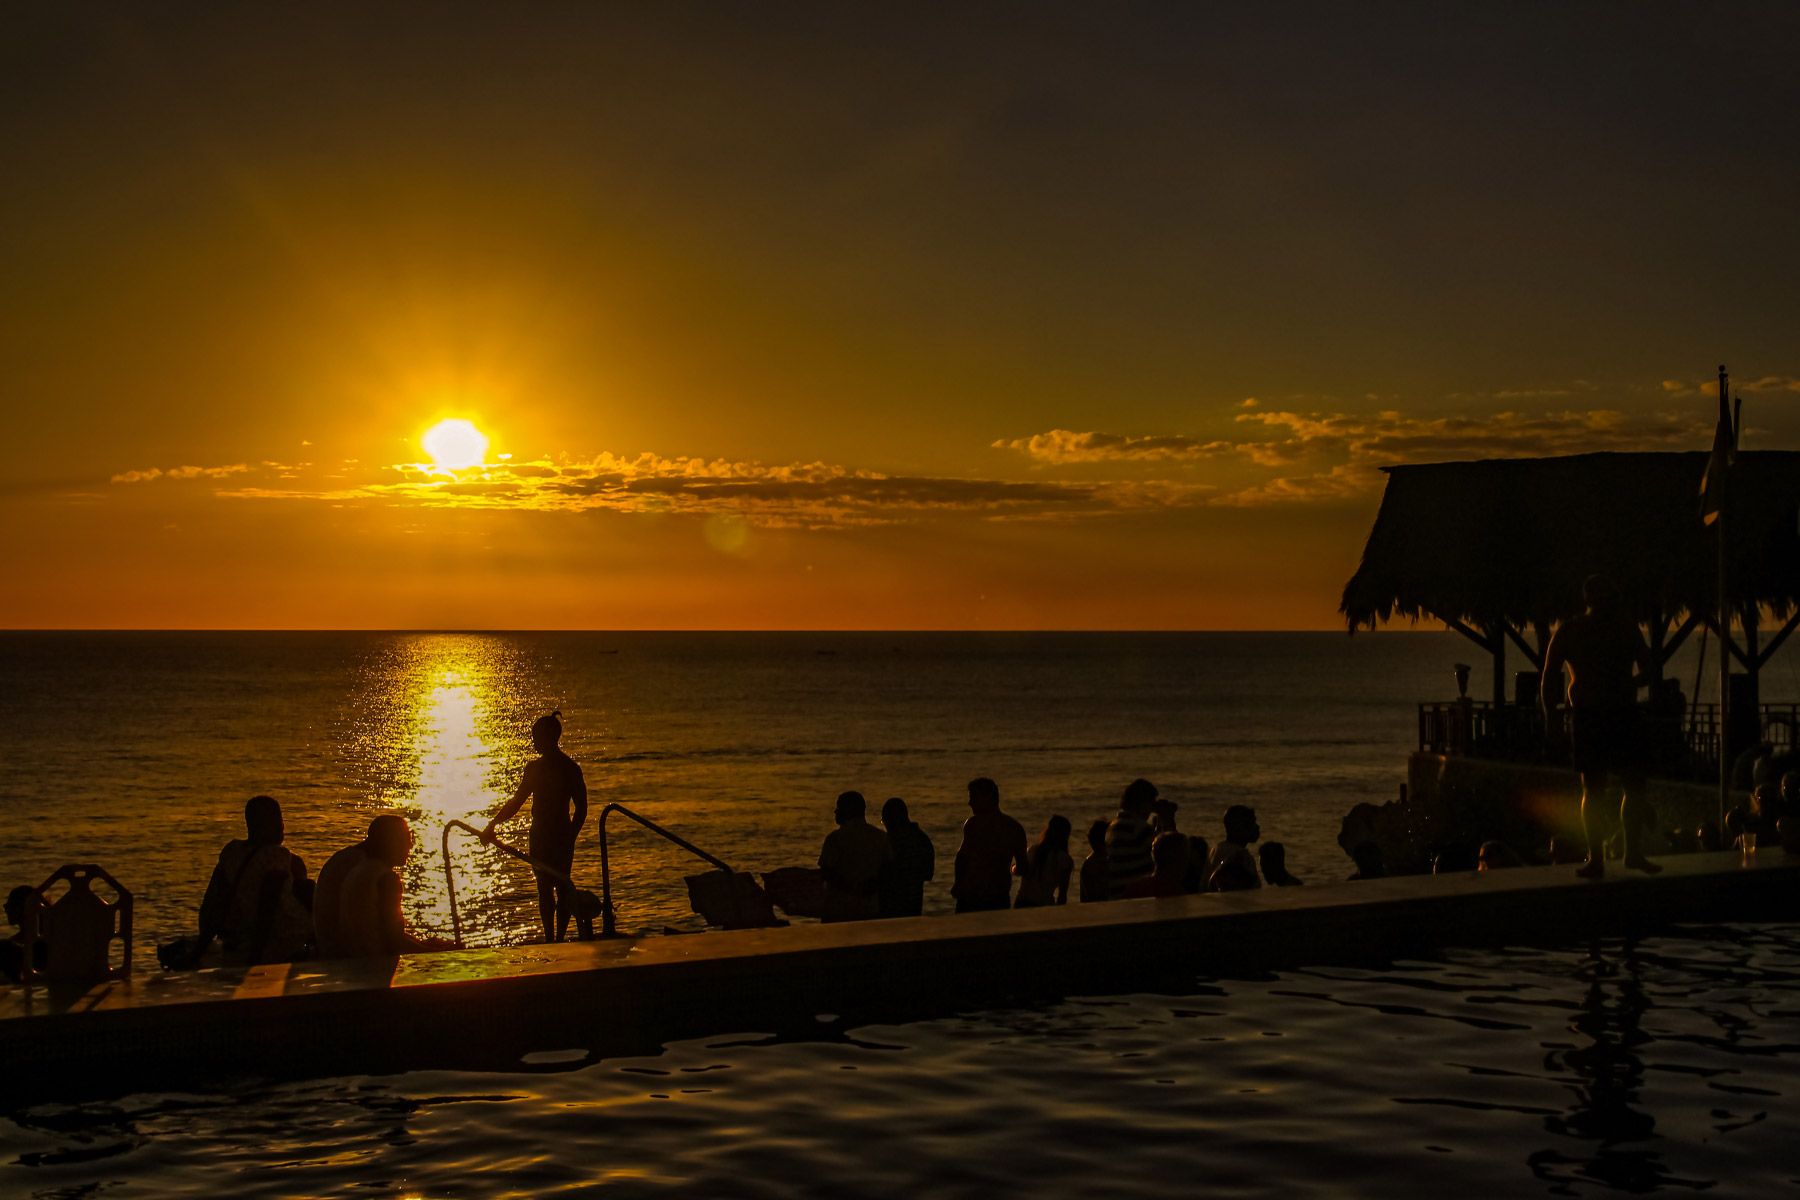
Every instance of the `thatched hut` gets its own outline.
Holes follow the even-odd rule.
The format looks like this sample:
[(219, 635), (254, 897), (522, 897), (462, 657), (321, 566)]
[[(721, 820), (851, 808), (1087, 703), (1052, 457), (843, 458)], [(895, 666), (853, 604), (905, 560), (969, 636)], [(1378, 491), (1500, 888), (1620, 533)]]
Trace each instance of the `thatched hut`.
[[(1600, 453), (1551, 458), (1472, 461), (1389, 467), (1384, 497), (1358, 569), (1345, 588), (1340, 609), (1352, 633), (1401, 617), (1437, 619), (1473, 640), (1493, 658), (1495, 703), (1503, 703), (1506, 646), (1509, 640), (1537, 667), (1553, 624), (1581, 610), (1580, 589), (1584, 577), (1597, 572), (1611, 576), (1647, 631), (1658, 677), (1669, 657), (1697, 627), (1717, 628), (1718, 528), (1701, 523), (1698, 494), (1708, 455), (1697, 453)], [(1741, 634), (1720, 637), (1753, 687), (1755, 674), (1800, 622), (1800, 451), (1739, 452), (1731, 474), (1726, 513), (1730, 591)], [(1781, 624), (1771, 637), (1760, 638), (1760, 620), (1769, 613)]]

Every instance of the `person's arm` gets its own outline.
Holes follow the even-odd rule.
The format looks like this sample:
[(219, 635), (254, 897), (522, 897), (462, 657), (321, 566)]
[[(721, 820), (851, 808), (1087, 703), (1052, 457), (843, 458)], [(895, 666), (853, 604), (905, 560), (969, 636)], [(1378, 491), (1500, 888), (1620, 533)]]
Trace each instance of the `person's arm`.
[(578, 765), (571, 762), (571, 766), (574, 772), (574, 784), (572, 792), (573, 812), (571, 827), (571, 842), (577, 836), (584, 825), (588, 809), (588, 795), (584, 777)]
[(401, 882), (396, 872), (388, 871), (379, 878), (376, 889), (376, 921), (380, 945), (384, 954), (396, 955), (412, 948), (407, 944), (410, 940), (405, 932), (401, 904)]
[(1540, 682), (1540, 707), (1546, 718), (1560, 706), (1565, 697), (1564, 669), (1566, 661), (1566, 649), (1564, 645), (1564, 627), (1560, 627), (1552, 636), (1545, 650), (1543, 667)]
[(837, 857), (833, 852), (834, 846), (832, 838), (828, 835), (822, 845), (818, 861), (818, 865), (826, 885), (835, 890), (842, 891), (848, 890), (845, 881), (838, 870)]
[(1013, 857), (1016, 864), (1016, 873), (1023, 875), (1029, 871), (1028, 846), (1023, 826), (1015, 823), (1015, 832), (1013, 852)]
[(198, 920), (199, 940), (202, 951), (222, 930), (224, 921), (229, 911), (231, 882), (222, 859), (215, 866), (199, 907)]
[(1054, 882), (1054, 903), (1061, 905), (1067, 903), (1070, 883), (1073, 870), (1073, 861), (1071, 856), (1064, 855), (1060, 865), (1060, 875)]
[(922, 878), (925, 882), (933, 880), (935, 871), (935, 848), (927, 836), (920, 832), (919, 839), (920, 861), (923, 867)]
[(492, 840), (496, 826), (506, 821), (518, 813), (533, 790), (533, 763), (526, 766), (514, 795), (490, 820), (482, 831), (481, 836), (484, 840)]

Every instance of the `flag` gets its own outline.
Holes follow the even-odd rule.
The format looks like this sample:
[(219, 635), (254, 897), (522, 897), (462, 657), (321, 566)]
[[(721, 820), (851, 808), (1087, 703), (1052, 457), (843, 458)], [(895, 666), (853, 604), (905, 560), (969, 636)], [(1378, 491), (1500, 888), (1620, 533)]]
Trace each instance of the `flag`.
[(1727, 395), (1726, 375), (1721, 367), (1719, 390), (1719, 414), (1712, 447), (1701, 483), (1701, 517), (1704, 525), (1712, 525), (1717, 521), (1723, 509), (1726, 479), (1733, 457), (1735, 441)]

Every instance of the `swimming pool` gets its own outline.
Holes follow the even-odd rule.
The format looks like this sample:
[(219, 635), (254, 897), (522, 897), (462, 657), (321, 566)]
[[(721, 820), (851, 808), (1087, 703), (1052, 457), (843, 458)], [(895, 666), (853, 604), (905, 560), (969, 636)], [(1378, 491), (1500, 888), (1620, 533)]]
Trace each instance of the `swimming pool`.
[(37, 1106), (0, 1119), (0, 1194), (42, 1197), (233, 1196), (915, 1196), (919, 1195), (1324, 1196), (1449, 1192), (1488, 1197), (1707, 1189), (1725, 1195), (1790, 1193), (1800, 1178), (1792, 1098), (1800, 1088), (1800, 924), (1685, 929), (1667, 937), (1559, 949), (1459, 950), (1375, 969), (1298, 969), (1250, 979), (1195, 979), (1168, 993), (1088, 997), (903, 1024), (848, 1028), (822, 1013), (808, 1036), (733, 1035), (672, 1044), (654, 1056), (587, 1062), (547, 1044), (515, 1073), (428, 1072), (279, 1084), (242, 1083), (214, 1094), (140, 1095), (109, 1103)]

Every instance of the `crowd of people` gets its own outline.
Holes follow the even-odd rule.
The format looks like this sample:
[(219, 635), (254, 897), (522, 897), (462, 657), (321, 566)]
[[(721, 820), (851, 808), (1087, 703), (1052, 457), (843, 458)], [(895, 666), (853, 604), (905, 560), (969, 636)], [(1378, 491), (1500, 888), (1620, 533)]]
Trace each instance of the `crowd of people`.
[[(1161, 897), (1301, 884), (1286, 868), (1283, 844), (1268, 841), (1252, 852), (1262, 835), (1254, 809), (1236, 804), (1225, 811), (1219, 844), (1177, 829), (1177, 806), (1147, 780), (1135, 779), (1125, 788), (1116, 815), (1092, 822), (1086, 833), (1088, 849), (1078, 874), (1070, 845), (1074, 826), (1066, 815), (1051, 815), (1034, 843), (1018, 820), (1002, 811), (999, 787), (985, 776), (968, 783), (968, 816), (953, 863), (950, 891), (957, 913), (1066, 904), (1074, 885), (1079, 902)], [(882, 830), (869, 824), (863, 794), (851, 790), (837, 797), (834, 828), (823, 841), (818, 862), (824, 885), (822, 920), (834, 922), (921, 914), (925, 884), (935, 876), (935, 851), (929, 836), (910, 818), (905, 801), (892, 797), (881, 807)]]

